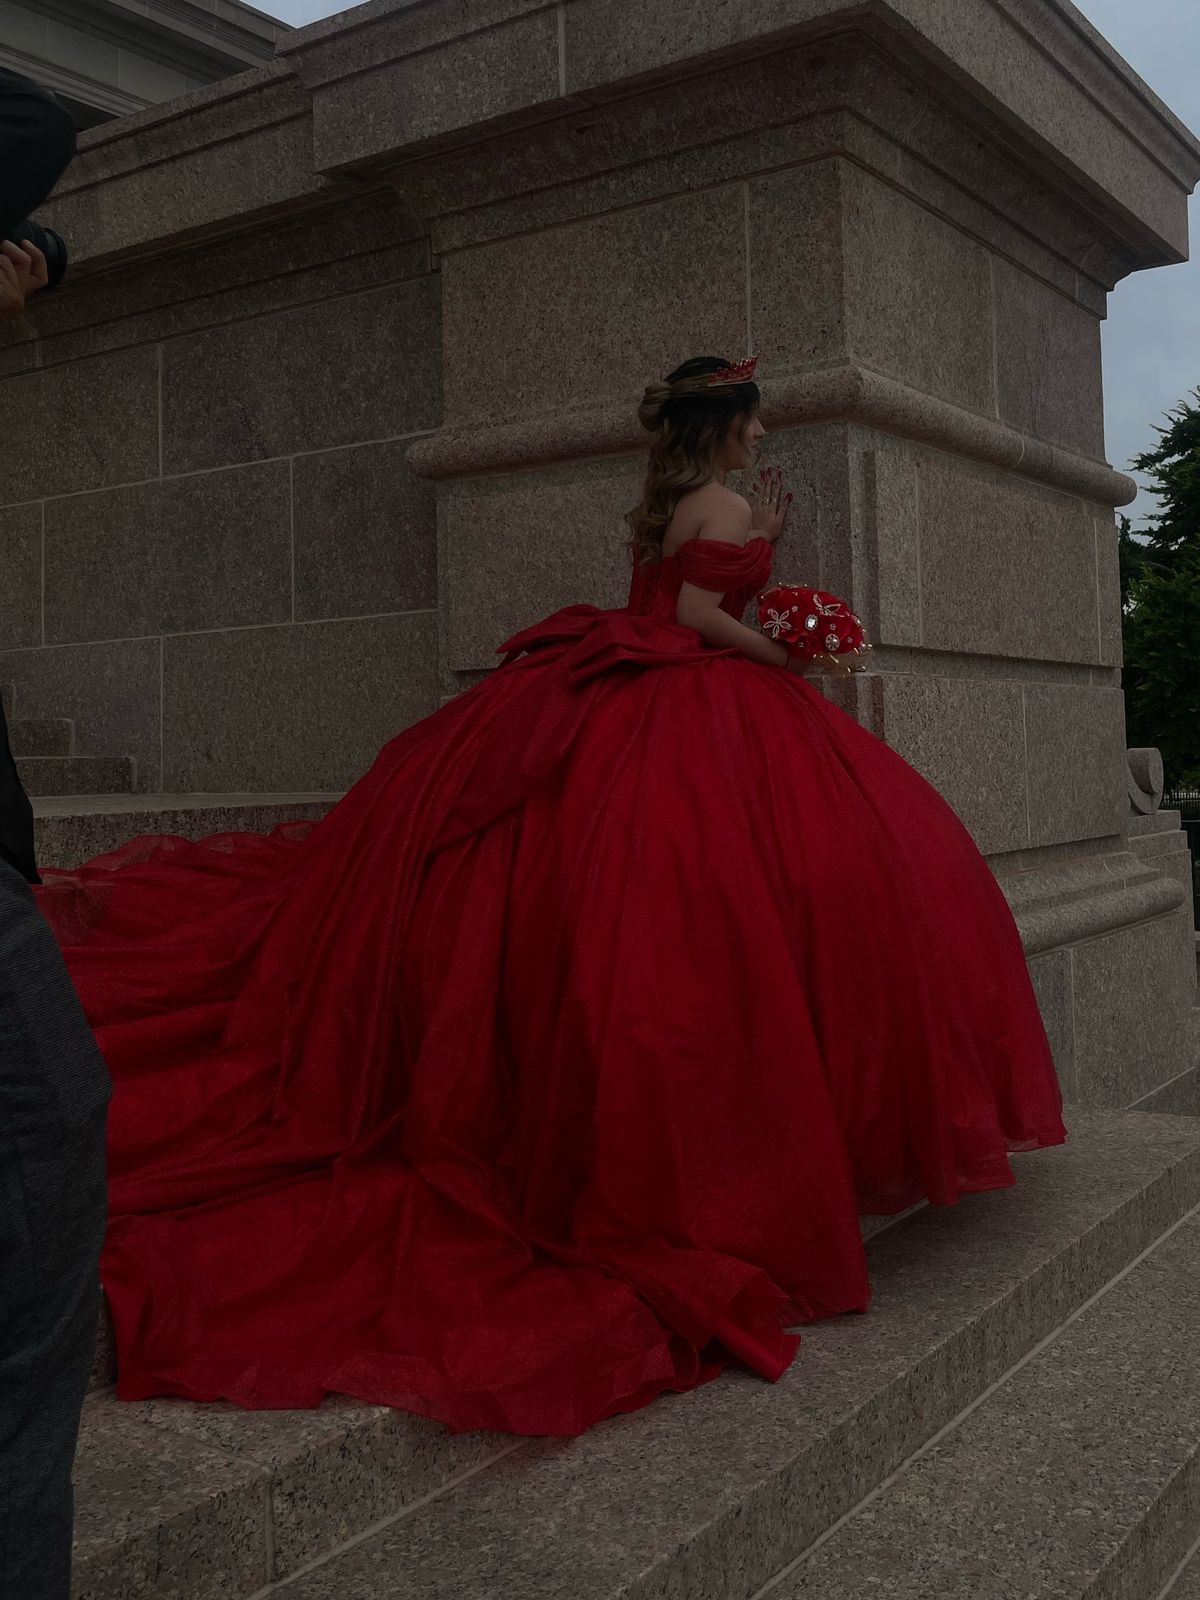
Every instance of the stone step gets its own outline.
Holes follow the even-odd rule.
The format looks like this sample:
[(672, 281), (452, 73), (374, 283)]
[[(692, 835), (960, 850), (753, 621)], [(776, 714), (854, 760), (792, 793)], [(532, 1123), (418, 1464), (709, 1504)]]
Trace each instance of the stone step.
[(438, 1424), (336, 1398), (315, 1411), (246, 1413), (218, 1405), (198, 1406), (174, 1400), (122, 1403), (109, 1390), (85, 1401), (75, 1475), (77, 1501), (73, 1600), (243, 1600), (401, 1509), (515, 1449), (513, 1440), (483, 1435), (452, 1435)]
[(1128, 1108), (1135, 1111), (1200, 1117), (1200, 1006), (1193, 1007), (1185, 1023), (1185, 1036), (1188, 1048), (1186, 1059), (1191, 1063), (1174, 1078), (1152, 1090)]
[(147, 795), (72, 796), (34, 800), (34, 811), (38, 858), (43, 867), (67, 870), (113, 850), (133, 838), (145, 835), (167, 835), (192, 839), (230, 832), (266, 832), (286, 820), (320, 820), (338, 800), (335, 794)]
[(1161, 1592), (1157, 1600), (1200, 1600), (1200, 1546), (1191, 1550), (1188, 1557), (1174, 1578)]
[(11, 722), (15, 716), (15, 686), (8, 684), (0, 684), (0, 705), (6, 722)]
[(136, 782), (136, 763), (132, 757), (70, 756), (29, 756), (17, 758), (17, 767), (27, 794), (32, 797), (127, 794), (134, 790)]
[[(429, 1447), (439, 1463), (421, 1489), (405, 1496), (394, 1486), (359, 1503), (338, 1497), (328, 1518), (304, 1484), (327, 1482), (304, 1464), (329, 1446), (327, 1416), (249, 1417), (212, 1407), (121, 1407), (109, 1394), (92, 1397), (79, 1467), (79, 1600), (134, 1600), (165, 1592), (181, 1600), (243, 1600), (259, 1584), (295, 1573), (286, 1600), (533, 1600), (570, 1595), (572, 1600), (748, 1600), (1200, 1202), (1200, 1120), (1136, 1114), (1074, 1112), (1069, 1146), (1018, 1159), (1020, 1181), (1015, 1191), (973, 1198), (952, 1209), (924, 1208), (869, 1241), (875, 1297), (872, 1313), (810, 1328), (793, 1369), (774, 1387), (740, 1373), (599, 1427), (577, 1441), (483, 1441), (477, 1458), (443, 1458), (448, 1440)], [(409, 1439), (410, 1418), (389, 1422)], [(312, 1571), (289, 1567), (299, 1553)]]
[[(88, 1386), (89, 1393), (110, 1387), (115, 1383), (117, 1374), (113, 1325), (102, 1293), (96, 1351)], [(888, 1227), (897, 1225), (900, 1219), (881, 1216), (865, 1216), (861, 1219), (863, 1239), (869, 1240)], [(913, 1208), (913, 1212), (904, 1213), (905, 1217), (915, 1213), (917, 1208)]]
[(1125, 1274), (1107, 1288), (823, 1542), (771, 1588), (772, 1600), (854, 1600), (877, 1591), (894, 1600), (1009, 1600), (1100, 1600), (1101, 1596), (1157, 1596), (1193, 1548), (1200, 1519), (1200, 1280), (1200, 1212), (1198, 1206)]
[(59, 718), (42, 720), (14, 720), (9, 729), (12, 752), (17, 758), (44, 757), (69, 757), (74, 755), (75, 727), (73, 721)]

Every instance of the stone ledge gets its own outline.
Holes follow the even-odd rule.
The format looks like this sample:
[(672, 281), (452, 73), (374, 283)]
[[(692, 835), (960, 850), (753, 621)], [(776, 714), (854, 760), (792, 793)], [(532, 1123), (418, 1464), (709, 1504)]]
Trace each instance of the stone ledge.
[(1134, 834), (1131, 829), (1131, 840), (1138, 859), (1144, 862), (1158, 862), (1165, 858), (1190, 855), (1186, 835), (1177, 824), (1174, 829), (1166, 828)]
[(1157, 874), (1142, 863), (1136, 853), (1118, 838), (1084, 853), (1074, 844), (1061, 847), (1072, 852), (1056, 860), (1052, 858), (1035, 859), (1028, 864), (1005, 857), (995, 865), (1006, 895), (1015, 911), (1026, 910), (1033, 911), (1077, 901), (1125, 887), (1129, 884), (1151, 882)]
[(165, 1400), (131, 1403), (99, 1392), (85, 1403), (76, 1465), (77, 1507), (73, 1596), (83, 1600), (242, 1600), (264, 1584), (287, 1576), (408, 1505), (513, 1450), (513, 1440), (483, 1434), (457, 1435), (422, 1419), (334, 1397), (315, 1410), (248, 1413), (226, 1405)]
[[(861, 365), (843, 365), (763, 380), (763, 418), (775, 429), (835, 421), (851, 421), (928, 444), (1043, 482), (1106, 505), (1128, 505), (1138, 493), (1135, 482), (1107, 465), (1042, 442), (990, 418), (929, 396)], [(633, 397), (627, 409), (613, 406), (541, 417), (497, 427), (448, 427), (417, 443), (409, 452), (409, 462), (419, 475), (435, 479), (477, 476), (560, 461), (633, 453), (644, 446), (646, 435), (637, 422)]]
[(1131, 838), (1149, 839), (1157, 835), (1182, 833), (1182, 815), (1179, 810), (1161, 809), (1146, 814), (1134, 815), (1129, 818), (1129, 834)]
[(1192, 1116), (1200, 1119), (1200, 1064), (1191, 1066), (1135, 1103), (1130, 1109), (1142, 1113)]
[(55, 869), (67, 871), (110, 852), (141, 835), (197, 839), (228, 832), (265, 832), (286, 821), (319, 821), (336, 803), (338, 796), (326, 794), (252, 795), (136, 795), (78, 796), (34, 801), (36, 852), (48, 876)]
[(1200, 1600), (1200, 1547), (1191, 1556), (1186, 1565), (1177, 1576), (1174, 1587), (1167, 1591), (1171, 1600)]
[(307, 100), (282, 62), (273, 60), (228, 78), (222, 79), (173, 100), (81, 132), (78, 142), (78, 157), (56, 189), (56, 196), (66, 195), (99, 179), (135, 170), (147, 159), (165, 159), (229, 137), (257, 130), (284, 115), (292, 116), (307, 112)]
[(957, 680), (987, 680), (1035, 685), (1058, 685), (1081, 688), (1118, 688), (1119, 680), (1115, 671), (1086, 661), (1050, 660), (1038, 656), (998, 655), (931, 649), (925, 646), (876, 644), (872, 650), (870, 670), (858, 675), (860, 683), (867, 685), (877, 676), (885, 675), (942, 677)]
[(54, 796), (105, 795), (132, 792), (137, 788), (137, 764), (133, 758), (125, 756), (61, 755), (34, 755), (17, 757), (17, 770), (29, 798)]
[(1145, 881), (1130, 883), (1089, 897), (1039, 909), (1015, 909), (1014, 914), (1027, 957), (1039, 954), (1063, 945), (1074, 944), (1170, 914), (1180, 908), (1186, 897), (1184, 887), (1175, 879), (1156, 875)]

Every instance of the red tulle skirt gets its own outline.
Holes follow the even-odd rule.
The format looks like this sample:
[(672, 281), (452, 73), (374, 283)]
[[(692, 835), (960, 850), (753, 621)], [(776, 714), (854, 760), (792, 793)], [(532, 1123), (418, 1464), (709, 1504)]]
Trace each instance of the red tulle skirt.
[(322, 824), (206, 841), (142, 840), (73, 874), (51, 874), (42, 897), (116, 1080), (110, 1133), (111, 1221), (102, 1272), (116, 1327), (122, 1396), (222, 1397), (247, 1407), (307, 1407), (338, 1391), (470, 1427), (561, 1435), (711, 1377), (732, 1359), (775, 1379), (799, 1342), (786, 1328), (869, 1303), (858, 1216), (1012, 1183), (1007, 1152), (1062, 1141), (1059, 1092), (1014, 923), (990, 872), (946, 803), (896, 755), (797, 678), (708, 650), (676, 625), (575, 607), (517, 642), (529, 652), (386, 747), (372, 770)]

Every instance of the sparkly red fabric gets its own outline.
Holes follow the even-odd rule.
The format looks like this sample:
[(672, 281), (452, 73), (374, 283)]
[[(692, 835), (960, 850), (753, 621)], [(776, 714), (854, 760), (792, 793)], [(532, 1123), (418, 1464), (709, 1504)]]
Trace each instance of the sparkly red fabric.
[(901, 759), (796, 677), (708, 647), (673, 619), (682, 580), (724, 593), (734, 614), (769, 577), (770, 547), (757, 539), (743, 550), (701, 540), (636, 575), (628, 609), (569, 608), (519, 636), (497, 674), (397, 738), (323, 824), (193, 843), (148, 838), (73, 873), (50, 873), (41, 897), (112, 1068), (111, 1219), (102, 1272), (115, 1320), (122, 1396), (224, 1397), (246, 1407), (310, 1407), (335, 1390), (471, 1427), (562, 1435), (707, 1379), (734, 1360), (774, 1380), (798, 1345), (788, 1325), (867, 1306), (869, 1290), (857, 1216), (1011, 1183), (1007, 1153), (1064, 1138), (1054, 1073), (1013, 922), (992, 876), (950, 808)]

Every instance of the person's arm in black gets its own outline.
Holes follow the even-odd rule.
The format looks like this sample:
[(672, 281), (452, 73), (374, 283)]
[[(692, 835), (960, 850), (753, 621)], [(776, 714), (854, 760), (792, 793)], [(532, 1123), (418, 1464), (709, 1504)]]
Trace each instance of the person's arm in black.
[(76, 144), (75, 126), (69, 114), (52, 95), (32, 81), (0, 67), (0, 239), (5, 237), (47, 198), (74, 156)]
[(3, 711), (0, 706), (0, 855), (31, 883), (39, 883), (32, 806), (24, 791), (10, 749)]
[[(4, 239), (49, 195), (75, 153), (75, 129), (70, 115), (49, 93), (27, 79), (0, 67), (0, 240)], [(37, 882), (32, 812), (11, 753), (3, 711), (0, 706), (0, 854), (30, 881)]]

